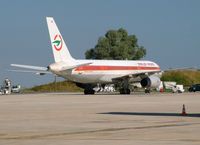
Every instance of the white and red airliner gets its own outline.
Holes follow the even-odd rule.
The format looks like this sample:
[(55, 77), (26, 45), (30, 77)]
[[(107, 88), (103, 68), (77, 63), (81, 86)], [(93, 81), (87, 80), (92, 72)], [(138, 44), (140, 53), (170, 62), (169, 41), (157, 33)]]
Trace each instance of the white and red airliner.
[(141, 61), (119, 60), (83, 60), (75, 59), (71, 56), (62, 36), (57, 27), (56, 23), (52, 17), (47, 17), (47, 22), (50, 38), (54, 56), (55, 63), (51, 64), (47, 67), (42, 67), (26, 65), (15, 64), (11, 64), (11, 66), (19, 67), (24, 68), (33, 69), (38, 71), (37, 73), (42, 75), (43, 74), (51, 72), (70, 81), (74, 82), (80, 87), (84, 88), (84, 94), (94, 94), (95, 92), (93, 88), (100, 84), (102, 85), (109, 84), (120, 84), (121, 88), (120, 90), (120, 94), (130, 94), (129, 83), (132, 82), (141, 82), (141, 85), (148, 90), (151, 88), (156, 88), (161, 84), (160, 78), (162, 74), (160, 67), (155, 63), (151, 61)]

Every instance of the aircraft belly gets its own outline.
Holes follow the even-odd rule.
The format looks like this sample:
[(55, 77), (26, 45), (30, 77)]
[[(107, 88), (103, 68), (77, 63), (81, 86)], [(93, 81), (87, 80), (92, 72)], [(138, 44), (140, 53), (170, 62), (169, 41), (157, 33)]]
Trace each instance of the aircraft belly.
[(97, 75), (72, 75), (73, 80), (77, 82), (84, 83), (102, 83), (106, 81), (102, 81), (100, 78), (103, 76), (99, 74), (95, 74)]
[(112, 78), (113, 74), (107, 74), (100, 72), (95, 72), (91, 73), (91, 72), (89, 73), (87, 72), (85, 73), (77, 75), (75, 74), (72, 76), (78, 80), (76, 81), (80, 81), (84, 83), (112, 83)]

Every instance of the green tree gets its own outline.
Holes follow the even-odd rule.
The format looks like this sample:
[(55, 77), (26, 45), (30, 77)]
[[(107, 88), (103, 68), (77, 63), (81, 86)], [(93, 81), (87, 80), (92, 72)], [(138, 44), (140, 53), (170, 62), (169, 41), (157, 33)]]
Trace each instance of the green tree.
[(118, 29), (120, 30), (109, 30), (105, 35), (105, 37), (100, 37), (95, 47), (90, 49), (86, 51), (85, 55), (86, 59), (104, 59), (108, 60), (112, 59), (117, 60), (137, 60), (143, 58), (146, 54), (146, 50), (143, 46), (139, 46), (137, 37), (134, 35), (128, 35), (127, 31), (122, 28)]

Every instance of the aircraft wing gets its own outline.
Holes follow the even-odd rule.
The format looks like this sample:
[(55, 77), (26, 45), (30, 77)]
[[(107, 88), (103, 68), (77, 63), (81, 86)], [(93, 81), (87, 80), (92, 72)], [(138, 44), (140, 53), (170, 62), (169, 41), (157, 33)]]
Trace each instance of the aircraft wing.
[(114, 81), (123, 81), (124, 79), (131, 78), (136, 78), (137, 81), (138, 79), (138, 81), (146, 77), (157, 73), (161, 73), (160, 76), (163, 72), (164, 73), (171, 71), (186, 70), (199, 70), (194, 67), (186, 67), (184, 68), (170, 69), (162, 71), (161, 70), (149, 72), (141, 73), (137, 73), (124, 75), (111, 79)]
[(193, 70), (194, 71), (199, 70), (195, 67), (183, 67), (185, 68), (182, 68), (170, 69), (162, 71), (165, 73), (165, 72), (174, 71), (189, 71)]
[(158, 71), (147, 72), (143, 73), (145, 72), (141, 73), (137, 73), (131, 74), (123, 75), (119, 77), (118, 77), (111, 79), (114, 81), (121, 81), (128, 78), (138, 78), (142, 79), (146, 77), (157, 73), (161, 73), (163, 71), (158, 70)]

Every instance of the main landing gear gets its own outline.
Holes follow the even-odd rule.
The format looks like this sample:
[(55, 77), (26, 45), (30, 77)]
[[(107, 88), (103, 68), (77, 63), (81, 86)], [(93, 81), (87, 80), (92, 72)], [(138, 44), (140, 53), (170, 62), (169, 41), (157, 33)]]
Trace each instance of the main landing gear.
[(151, 92), (150, 88), (146, 88), (145, 91), (145, 93), (150, 93)]
[(92, 89), (94, 88), (86, 88), (85, 87), (84, 92), (85, 95), (90, 94), (94, 94), (96, 92)]
[(122, 88), (120, 90), (120, 94), (130, 94), (131, 92), (129, 88), (129, 79), (124, 79), (122, 84)]
[(90, 94), (94, 94), (95, 92), (93, 89), (95, 85), (93, 84), (88, 84), (76, 83), (77, 86), (84, 89), (84, 93), (85, 95)]
[(120, 89), (120, 94), (130, 94), (131, 90), (130, 92), (130, 89), (127, 89), (124, 88)]

